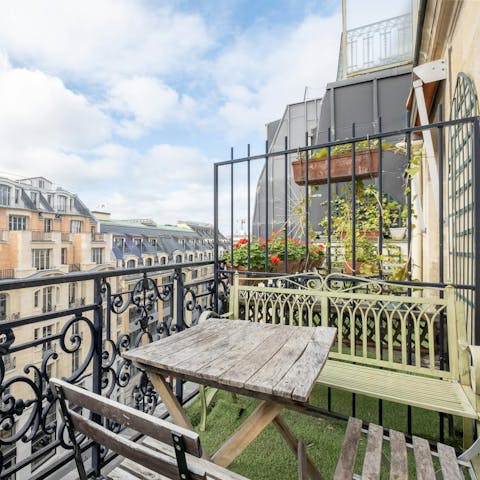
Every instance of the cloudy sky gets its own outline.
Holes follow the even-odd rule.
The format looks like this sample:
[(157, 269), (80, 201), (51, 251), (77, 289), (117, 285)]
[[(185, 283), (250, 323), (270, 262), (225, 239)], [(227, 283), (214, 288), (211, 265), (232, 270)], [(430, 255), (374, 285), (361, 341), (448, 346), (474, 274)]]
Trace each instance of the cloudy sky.
[(102, 206), (117, 218), (150, 217), (161, 223), (175, 223), (177, 219), (213, 221), (213, 162), (229, 158), (231, 145), (240, 156), (246, 154), (246, 143), (252, 143), (252, 153), (262, 152), (267, 122), (281, 117), (286, 104), (302, 100), (306, 85), (321, 96), (326, 83), (335, 79), (341, 26), (341, 0), (83, 0), (0, 0), (0, 176), (14, 177), (43, 176), (75, 193), (92, 209)]

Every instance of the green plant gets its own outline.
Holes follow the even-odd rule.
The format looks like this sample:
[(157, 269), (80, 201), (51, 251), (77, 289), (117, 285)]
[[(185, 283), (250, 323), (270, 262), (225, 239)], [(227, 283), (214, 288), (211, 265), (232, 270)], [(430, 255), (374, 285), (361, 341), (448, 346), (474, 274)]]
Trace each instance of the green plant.
[[(355, 152), (362, 152), (371, 150), (378, 149), (379, 142), (375, 139), (376, 140), (366, 140), (355, 143)], [(339, 155), (343, 155), (350, 154), (352, 150), (352, 143), (344, 143), (346, 144), (337, 145), (331, 148), (330, 152), (332, 156)], [(328, 155), (328, 148), (322, 148), (314, 153), (311, 158), (326, 158)], [(382, 142), (382, 150), (392, 150), (396, 147), (392, 144), (387, 142)]]

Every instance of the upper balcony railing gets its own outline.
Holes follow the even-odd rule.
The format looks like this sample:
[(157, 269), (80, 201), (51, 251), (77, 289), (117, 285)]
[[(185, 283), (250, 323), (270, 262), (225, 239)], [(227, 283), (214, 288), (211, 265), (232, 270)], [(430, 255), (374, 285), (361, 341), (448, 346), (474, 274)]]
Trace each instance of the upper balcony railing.
[(32, 241), (37, 242), (52, 241), (53, 235), (52, 237), (53, 232), (47, 232), (39, 230), (32, 230)]
[[(0, 324), (0, 426), (2, 430), (0, 449), (0, 475), (2, 479), (58, 478), (63, 473), (74, 469), (72, 450), (64, 434), (64, 424), (47, 381), (53, 376), (65, 378), (69, 381), (103, 395), (120, 400), (144, 411), (153, 412), (157, 406), (158, 398), (147, 378), (121, 357), (124, 351), (174, 333), (195, 324), (203, 310), (214, 308), (212, 276), (191, 284), (184, 281), (188, 268), (177, 264), (98, 272), (80, 272), (54, 277), (0, 281), (0, 294), (6, 294), (7, 302), (2, 308), (10, 309), (9, 301), (24, 305), (24, 310), (18, 315), (8, 315)], [(105, 454), (99, 445), (83, 441), (88, 473), (100, 477), (103, 466), (113, 458), (111, 453)], [(72, 284), (81, 285), (82, 297), (70, 302), (70, 288)], [(179, 380), (175, 385), (177, 397), (183, 400), (183, 384)], [(129, 311), (133, 308), (137, 317), (127, 331)], [(200, 262), (197, 267), (212, 265), (212, 262)], [(39, 302), (38, 309), (32, 308), (34, 298)]]
[(346, 76), (391, 65), (395, 65), (412, 61), (412, 14), (406, 14), (348, 30), (347, 29), (345, 45), (346, 63)]

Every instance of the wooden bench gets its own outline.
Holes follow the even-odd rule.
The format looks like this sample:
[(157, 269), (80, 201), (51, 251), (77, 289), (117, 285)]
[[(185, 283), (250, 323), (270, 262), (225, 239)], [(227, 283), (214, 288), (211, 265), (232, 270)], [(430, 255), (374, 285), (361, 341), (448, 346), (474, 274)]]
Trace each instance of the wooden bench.
[[(384, 431), (383, 427), (370, 423), (367, 430), (362, 430), (362, 421), (355, 418), (349, 418), (343, 443), (333, 480), (342, 480), (356, 478), (364, 478), (370, 480), (379, 479), (381, 475), (382, 459), (386, 460), (390, 480), (403, 480), (409, 478), (409, 462), (408, 449), (413, 450), (414, 464), (410, 469), (416, 472), (415, 478), (426, 480), (435, 480), (441, 478), (448, 480), (463, 480), (466, 472), (473, 479), (477, 478), (472, 463), (472, 459), (477, 457), (480, 440), (477, 440), (470, 450), (458, 457), (453, 447), (438, 443), (435, 452), (431, 451), (429, 442), (425, 439), (413, 436), (411, 444), (407, 443), (403, 433), (392, 430)], [(357, 458), (362, 432), (366, 434), (367, 440), (363, 462), (359, 462)], [(355, 464), (362, 465), (360, 474), (355, 473)], [(433, 458), (437, 458), (439, 466), (434, 463)], [(389, 448), (382, 448), (388, 442)]]
[[(87, 476), (81, 455), (81, 451), (75, 435), (76, 431), (128, 459), (108, 475), (112, 479), (149, 479), (158, 478), (204, 480), (208, 479), (227, 480), (246, 480), (244, 477), (219, 466), (208, 460), (203, 452), (198, 435), (192, 431), (157, 418), (70, 384), (61, 380), (53, 378), (50, 382), (52, 390), (59, 400), (62, 415), (67, 427), (70, 440), (74, 448), (75, 459), (80, 479), (86, 480)], [(78, 414), (69, 407), (73, 404), (150, 437), (146, 443), (134, 442)]]
[[(473, 421), (479, 421), (480, 366), (480, 347), (468, 346), (466, 325), (462, 305), (456, 301), (454, 288), (434, 289), (415, 288), (410, 296), (398, 291), (400, 286), (378, 281), (361, 281), (357, 285), (348, 275), (336, 280), (312, 274), (299, 277), (272, 277), (241, 279), (237, 272), (227, 300), (229, 309), (222, 317), (260, 322), (310, 326), (334, 326), (338, 328), (337, 341), (330, 353), (329, 358), (318, 379), (318, 383), (330, 387), (464, 418), (464, 440), (467, 447), (473, 440)], [(440, 343), (440, 331), (445, 339), (442, 353)], [(440, 368), (440, 353), (444, 356), (444, 365)]]

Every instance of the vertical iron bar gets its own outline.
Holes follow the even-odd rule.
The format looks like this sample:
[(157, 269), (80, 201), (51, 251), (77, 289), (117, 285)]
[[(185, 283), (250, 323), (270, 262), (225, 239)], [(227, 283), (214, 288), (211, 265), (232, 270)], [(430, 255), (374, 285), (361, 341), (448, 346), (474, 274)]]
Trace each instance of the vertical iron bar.
[(219, 247), (218, 242), (218, 166), (214, 164), (214, 234), (213, 232), (214, 240), (214, 289), (213, 293), (214, 309), (218, 314), (224, 313), (219, 311), (218, 294), (219, 290), (218, 289), (219, 284), (218, 251)]
[(248, 234), (247, 255), (247, 270), (250, 271), (251, 265), (251, 225), (250, 221), (251, 209), (251, 201), (250, 197), (251, 193), (250, 188), (251, 178), (251, 171), (250, 148), (250, 143), (247, 146), (247, 158), (248, 156), (247, 165), (247, 230)]
[[(352, 247), (352, 269), (353, 275), (356, 275), (357, 266), (356, 265), (356, 201), (356, 196), (355, 173), (356, 161), (355, 142), (352, 141), (352, 160), (351, 165), (352, 171), (351, 175), (352, 191)], [(352, 138), (355, 138), (355, 122), (352, 125)]]
[(480, 178), (479, 164), (480, 160), (480, 122), (477, 116), (474, 121), (473, 138), (473, 178), (474, 198), (475, 200), (473, 204), (474, 214), (474, 234), (475, 238), (474, 251), (474, 279), (473, 279), (475, 287), (474, 294), (474, 337), (475, 345), (480, 345), (480, 286), (480, 263), (477, 253), (480, 247), (480, 190), (479, 186)]
[(269, 224), (268, 226), (269, 218), (269, 166), (268, 159), (269, 161), (268, 154), (268, 138), (265, 142), (265, 230), (265, 272), (269, 271), (268, 270), (269, 254), (269, 247), (268, 243), (269, 233)]
[(231, 147), (230, 152), (230, 159), (233, 161), (230, 165), (230, 224), (231, 222), (230, 229), (230, 242), (231, 262), (232, 268), (234, 265), (233, 244), (234, 242), (234, 172), (233, 155), (234, 157), (233, 147)]
[[(407, 244), (408, 255), (407, 266), (408, 280), (411, 281), (412, 277), (411, 267), (412, 241), (412, 201), (411, 186), (412, 184), (410, 175), (408, 175), (407, 184), (408, 193), (407, 196)], [(413, 333), (412, 328), (413, 328), (411, 315), (407, 317), (408, 324), (407, 333), (408, 333), (407, 348), (407, 361), (411, 366), (412, 360), (412, 337)], [(410, 436), (412, 433), (412, 410), (411, 406), (407, 406), (407, 432)], [(410, 165), (411, 157), (411, 134), (410, 130), (407, 134), (406, 143), (406, 152), (407, 160)], [(406, 111), (406, 128), (410, 128), (410, 111)], [(408, 295), (411, 296), (412, 291), (409, 287), (408, 291)]]
[[(309, 157), (310, 151), (306, 149), (305, 153), (306, 157), (306, 170), (305, 193), (305, 271), (309, 261)], [(308, 130), (305, 133), (305, 146), (307, 147), (309, 146), (308, 135)]]
[[(93, 326), (95, 334), (92, 340), (93, 342), (93, 353), (92, 392), (101, 395), (102, 365), (102, 318), (103, 314), (101, 288), (102, 279), (94, 279), (94, 302), (95, 306), (93, 318)], [(92, 447), (92, 467), (97, 477), (101, 476), (101, 457), (100, 450), (101, 446), (96, 442)], [(92, 421), (101, 424), (101, 416), (92, 412)]]
[[(176, 292), (176, 324), (177, 332), (183, 331), (184, 327), (184, 282), (182, 269), (177, 267), (175, 270), (175, 284), (174, 288)], [(177, 377), (176, 380), (176, 389), (175, 394), (180, 403), (183, 403), (183, 381)]]
[[(378, 141), (379, 175), (378, 185), (379, 195), (379, 228), (378, 249), (378, 253), (382, 259), (383, 250), (383, 227), (384, 223), (383, 210), (383, 159), (382, 140), (381, 136)], [(382, 266), (382, 262), (380, 259), (379, 264), (379, 275), (381, 279), (383, 276)], [(381, 121), (381, 117), (378, 117), (378, 132), (381, 133), (382, 131)]]
[[(289, 236), (288, 209), (288, 155), (286, 152), (284, 156), (284, 272), (287, 273), (288, 271), (288, 238)], [(288, 138), (286, 135), (284, 141), (284, 146), (285, 152), (288, 150)]]
[[(332, 270), (332, 261), (331, 257), (332, 251), (331, 246), (332, 238), (331, 234), (332, 226), (331, 222), (332, 212), (331, 203), (332, 199), (331, 190), (331, 146), (329, 145), (327, 149), (327, 247), (326, 251), (327, 257), (327, 270), (329, 275)], [(329, 126), (327, 133), (327, 140), (330, 144), (331, 140), (331, 129)]]
[[(442, 125), (438, 129), (438, 157), (439, 193), (438, 206), (439, 204), (438, 221), (439, 249), (438, 257), (439, 265), (439, 283), (444, 284), (444, 197), (444, 165), (444, 129)], [(439, 361), (441, 370), (445, 370), (445, 317), (442, 311), (440, 316), (439, 333), (440, 340), (439, 351)], [(438, 121), (439, 123), (443, 121), (443, 108), (441, 103), (438, 108)], [(440, 298), (444, 298), (443, 289), (440, 292)], [(443, 418), (440, 423), (443, 427)]]

